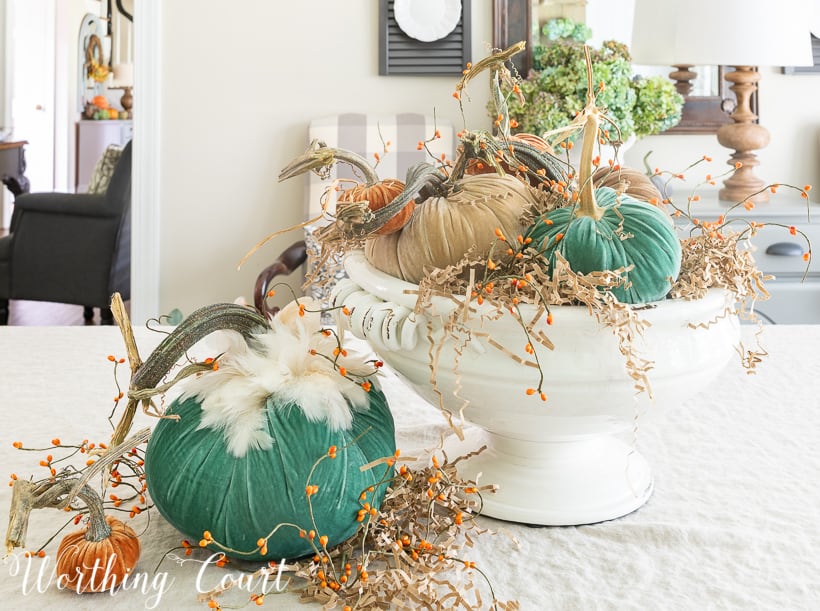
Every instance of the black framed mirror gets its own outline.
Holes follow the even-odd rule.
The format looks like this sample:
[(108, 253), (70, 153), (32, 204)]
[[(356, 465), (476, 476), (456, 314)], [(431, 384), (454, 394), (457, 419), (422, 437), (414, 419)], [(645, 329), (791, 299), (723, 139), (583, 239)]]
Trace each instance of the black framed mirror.
[[(685, 102), (680, 123), (662, 134), (715, 134), (720, 126), (732, 122), (730, 115), (735, 103), (735, 97), (723, 77), (726, 67), (718, 67), (717, 90), (716, 95), (685, 95)], [(527, 76), (532, 66), (533, 0), (494, 0), (493, 13), (493, 47), (504, 48), (523, 39), (528, 43), (526, 51), (514, 58), (515, 65), (521, 76)], [(751, 98), (752, 111), (758, 115), (758, 96), (756, 91)], [(670, 72), (675, 68), (670, 66)]]

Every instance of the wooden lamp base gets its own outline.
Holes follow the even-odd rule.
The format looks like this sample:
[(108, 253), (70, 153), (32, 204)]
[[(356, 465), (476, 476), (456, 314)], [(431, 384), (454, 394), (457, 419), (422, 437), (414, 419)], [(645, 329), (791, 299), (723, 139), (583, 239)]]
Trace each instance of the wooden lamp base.
[(731, 117), (734, 123), (724, 125), (719, 128), (717, 135), (719, 144), (735, 151), (727, 163), (735, 168), (738, 162), (742, 165), (724, 182), (724, 186), (719, 193), (719, 199), (737, 202), (747, 201), (758, 202), (768, 201), (769, 195), (765, 189), (766, 183), (754, 174), (754, 168), (760, 164), (753, 151), (761, 149), (768, 145), (770, 138), (769, 131), (764, 127), (756, 123), (757, 117), (751, 109), (750, 100), (760, 79), (760, 74), (754, 66), (736, 66), (734, 71), (726, 72), (725, 79), (732, 83), (731, 90), (736, 94), (737, 106)]
[(124, 92), (122, 96), (120, 102), (124, 110), (131, 112), (133, 105), (133, 101), (132, 90), (131, 86), (123, 86)]

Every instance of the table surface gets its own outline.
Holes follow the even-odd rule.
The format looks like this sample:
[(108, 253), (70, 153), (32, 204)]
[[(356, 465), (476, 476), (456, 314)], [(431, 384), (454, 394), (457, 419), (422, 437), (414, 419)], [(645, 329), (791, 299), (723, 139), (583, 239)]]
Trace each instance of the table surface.
[[(733, 362), (710, 390), (638, 428), (637, 444), (654, 469), (656, 491), (645, 506), (632, 514), (610, 522), (587, 526), (534, 528), (482, 518), (482, 525), (505, 534), (481, 535), (466, 555), (487, 573), (500, 600), (518, 599), (523, 610), (562, 609), (818, 609), (820, 602), (820, 326), (765, 326), (761, 341), (770, 354), (752, 377)], [(116, 391), (108, 355), (126, 356), (117, 328), (110, 327), (0, 327), (0, 473), (35, 474), (39, 457), (13, 449), (13, 441), (48, 445), (51, 438), (108, 440), (110, 430), (107, 418)], [(26, 580), (27, 560), (17, 551), (0, 565), (0, 595), (4, 609), (207, 609), (197, 598), (197, 587), (214, 587), (226, 570), (165, 561), (157, 573), (153, 572), (164, 552), (178, 545), (182, 537), (154, 511), (137, 517), (133, 525), (143, 540), (143, 554), (135, 571), (148, 575), (139, 589), (81, 596), (36, 579), (37, 568), (53, 558), (58, 542), (46, 546), (47, 559), (35, 560)], [(387, 371), (383, 384), (396, 419), (398, 444), (405, 455), (433, 450), (447, 427), (443, 417)], [(30, 548), (41, 545), (64, 519), (56, 510), (35, 510), (26, 541)], [(293, 594), (267, 596), (264, 609), (305, 609)], [(138, 328), (136, 337), (145, 357), (161, 336)], [(9, 507), (12, 488), (0, 486), (0, 507)], [(135, 427), (153, 424), (150, 418), (139, 414)], [(222, 604), (246, 604), (247, 592), (244, 598), (227, 598)], [(744, 327), (745, 340), (749, 343), (754, 327)], [(122, 371), (121, 384), (127, 384), (127, 371)]]

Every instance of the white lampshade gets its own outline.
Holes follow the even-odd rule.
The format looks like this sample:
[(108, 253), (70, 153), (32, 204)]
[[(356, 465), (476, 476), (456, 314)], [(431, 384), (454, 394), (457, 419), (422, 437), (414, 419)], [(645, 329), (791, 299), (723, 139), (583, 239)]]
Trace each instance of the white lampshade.
[(820, 2), (812, 2), (812, 13), (809, 26), (812, 34), (816, 37), (820, 38)]
[(113, 75), (112, 84), (114, 86), (118, 86), (122, 87), (133, 86), (134, 79), (133, 64), (129, 63), (123, 64), (114, 64), (112, 68)]
[(790, 66), (809, 66), (813, 64), (809, 29), (813, 11), (808, 0), (665, 0), (636, 0), (631, 51), (635, 64), (674, 65)]
[(669, 36), (676, 24), (675, 17), (680, 8), (678, 1), (661, 3), (654, 0), (635, 0), (632, 36), (630, 47), (630, 53), (634, 64), (671, 66), (683, 63), (675, 54), (674, 45), (670, 44)]

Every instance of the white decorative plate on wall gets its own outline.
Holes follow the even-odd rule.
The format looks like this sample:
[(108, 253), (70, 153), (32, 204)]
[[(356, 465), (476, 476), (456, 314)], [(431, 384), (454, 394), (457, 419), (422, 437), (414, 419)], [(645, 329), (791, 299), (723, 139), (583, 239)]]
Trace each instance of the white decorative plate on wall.
[(442, 39), (452, 32), (460, 20), (462, 7), (461, 0), (395, 0), (393, 8), (395, 20), (401, 30), (409, 36), (423, 42), (429, 42)]

